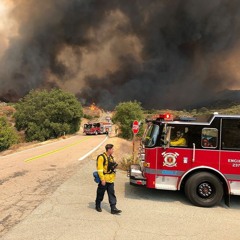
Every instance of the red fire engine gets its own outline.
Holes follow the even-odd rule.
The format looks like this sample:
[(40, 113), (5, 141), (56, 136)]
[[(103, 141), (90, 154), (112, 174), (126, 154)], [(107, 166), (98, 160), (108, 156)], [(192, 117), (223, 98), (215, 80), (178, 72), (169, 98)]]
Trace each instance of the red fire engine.
[(87, 135), (92, 135), (103, 134), (107, 134), (111, 131), (111, 127), (112, 127), (111, 123), (105, 122), (95, 122), (97, 123), (92, 123), (84, 124), (83, 134), (84, 132)]
[(240, 115), (220, 115), (215, 113), (205, 122), (198, 122), (192, 118), (181, 118), (173, 120), (169, 114), (160, 115), (157, 119), (148, 121), (148, 126), (142, 139), (142, 148), (140, 164), (131, 165), (130, 170), (130, 184), (146, 186), (147, 188), (151, 188), (167, 190), (177, 190), (184, 189), (186, 197), (195, 205), (203, 207), (211, 207), (217, 204), (225, 197), (225, 202), (228, 206), (230, 202), (230, 195), (240, 195)]

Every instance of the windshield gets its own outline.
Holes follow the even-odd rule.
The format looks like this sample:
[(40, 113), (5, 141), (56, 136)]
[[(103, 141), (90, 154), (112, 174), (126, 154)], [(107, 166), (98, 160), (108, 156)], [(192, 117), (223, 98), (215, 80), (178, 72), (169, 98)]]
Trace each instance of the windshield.
[(153, 124), (149, 126), (148, 127), (143, 139), (143, 143), (145, 147), (152, 147), (156, 145), (158, 136), (159, 136), (159, 126), (154, 124)]

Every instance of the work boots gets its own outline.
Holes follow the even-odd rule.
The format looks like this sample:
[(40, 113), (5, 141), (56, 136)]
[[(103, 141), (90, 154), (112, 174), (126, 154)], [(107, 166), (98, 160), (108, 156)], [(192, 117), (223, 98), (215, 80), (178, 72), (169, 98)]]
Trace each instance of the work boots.
[(119, 213), (123, 212), (115, 207), (111, 209), (111, 214), (121, 214)]
[[(117, 207), (112, 207), (111, 210), (111, 214), (120, 214), (122, 211), (116, 208)], [(97, 212), (102, 212), (102, 210), (100, 206), (96, 206), (95, 208)]]
[(101, 212), (102, 212), (102, 210), (100, 206), (97, 206), (95, 207), (96, 211)]

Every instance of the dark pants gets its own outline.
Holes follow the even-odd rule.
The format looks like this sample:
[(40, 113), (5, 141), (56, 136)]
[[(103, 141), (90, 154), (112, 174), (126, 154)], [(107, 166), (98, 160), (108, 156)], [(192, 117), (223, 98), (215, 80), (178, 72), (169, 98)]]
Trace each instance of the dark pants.
[(116, 206), (117, 199), (116, 199), (114, 187), (114, 183), (107, 183), (105, 184), (107, 185), (103, 186), (100, 181), (99, 185), (98, 183), (97, 193), (96, 202), (96, 206), (99, 207), (101, 206), (101, 203), (104, 197), (105, 191), (107, 191), (109, 202), (111, 209), (115, 208)]

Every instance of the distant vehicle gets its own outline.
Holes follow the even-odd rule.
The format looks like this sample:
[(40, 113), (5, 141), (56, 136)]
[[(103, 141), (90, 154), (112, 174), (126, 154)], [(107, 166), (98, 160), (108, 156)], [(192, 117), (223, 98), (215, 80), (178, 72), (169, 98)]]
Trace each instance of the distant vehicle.
[(111, 118), (112, 117), (108, 116), (105, 118), (109, 123), (111, 119)]
[(103, 134), (107, 134), (111, 131), (112, 125), (110, 123), (106, 122), (94, 122), (96, 123), (92, 123), (84, 124), (83, 134), (84, 132), (87, 135), (94, 135)]

